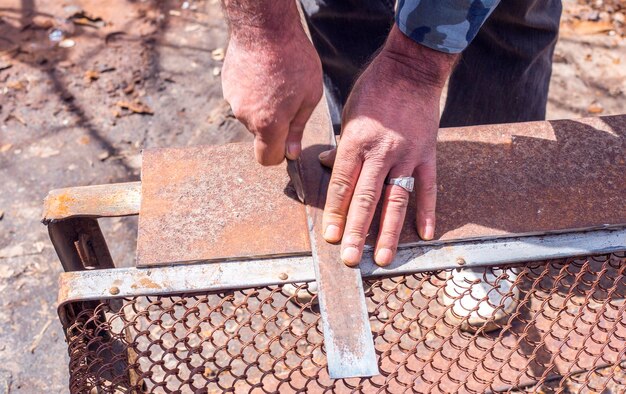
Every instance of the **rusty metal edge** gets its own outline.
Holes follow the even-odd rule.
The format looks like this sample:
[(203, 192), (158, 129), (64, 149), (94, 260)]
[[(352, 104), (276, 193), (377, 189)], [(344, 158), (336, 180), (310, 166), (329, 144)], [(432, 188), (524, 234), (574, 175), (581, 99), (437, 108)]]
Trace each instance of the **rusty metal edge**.
[[(300, 282), (310, 282), (316, 280), (312, 256), (299, 256), (224, 262), (220, 263), (206, 262), (196, 264), (145, 268), (124, 268), (78, 271), (62, 273), (59, 279), (58, 307), (60, 314), (64, 305), (71, 302), (140, 296), (149, 296), (227, 290)], [(544, 260), (626, 251), (626, 227), (543, 236), (515, 237), (474, 242), (462, 242), (445, 245), (430, 245), (401, 247), (393, 264), (388, 267), (379, 267), (374, 264), (371, 251), (366, 251), (360, 267), (362, 278), (385, 277), (463, 267), (501, 266), (538, 260), (536, 255), (541, 255)]]
[(90, 217), (94, 218), (105, 217), (116, 217), (136, 215), (139, 213), (141, 197), (141, 182), (128, 182), (123, 183), (96, 185), (74, 187), (51, 190), (45, 198), (42, 216), (43, 224), (77, 217)]

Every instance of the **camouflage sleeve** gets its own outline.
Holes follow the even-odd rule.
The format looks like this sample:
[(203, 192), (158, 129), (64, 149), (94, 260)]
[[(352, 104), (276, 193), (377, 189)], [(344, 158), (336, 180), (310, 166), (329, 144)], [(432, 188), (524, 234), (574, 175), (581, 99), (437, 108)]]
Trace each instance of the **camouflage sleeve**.
[(396, 15), (396, 22), (400, 30), (406, 35), (415, 41), (432, 49), (449, 53), (458, 53), (464, 50), (473, 39), (484, 22), (497, 5), (500, 0), (399, 0)]

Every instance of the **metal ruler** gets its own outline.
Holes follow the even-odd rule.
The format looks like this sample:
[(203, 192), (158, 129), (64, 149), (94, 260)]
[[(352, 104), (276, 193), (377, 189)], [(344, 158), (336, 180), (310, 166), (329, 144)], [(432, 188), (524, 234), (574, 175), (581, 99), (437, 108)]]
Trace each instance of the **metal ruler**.
[(306, 205), (307, 223), (318, 290), (318, 295), (329, 374), (331, 378), (367, 377), (379, 374), (378, 365), (368, 316), (360, 270), (346, 266), (340, 259), (340, 245), (327, 243), (322, 236), (322, 218), (331, 172), (320, 165), (318, 156), (321, 152), (336, 146), (335, 138), (329, 116), (325, 98), (322, 98), (306, 127), (303, 140), (303, 150), (298, 162), (288, 163), (288, 169), (296, 190), (301, 187), (297, 194), (304, 199)]

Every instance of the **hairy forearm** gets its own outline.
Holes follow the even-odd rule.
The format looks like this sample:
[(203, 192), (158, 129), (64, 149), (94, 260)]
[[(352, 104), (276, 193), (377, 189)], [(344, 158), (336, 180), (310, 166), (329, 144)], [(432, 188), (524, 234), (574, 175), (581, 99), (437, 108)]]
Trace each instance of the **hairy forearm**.
[(296, 31), (302, 29), (296, 4), (294, 0), (222, 0), (224, 12), (230, 27), (230, 38), (244, 45), (261, 45), (267, 40), (278, 40), (288, 37)]
[(394, 25), (385, 44), (380, 52), (379, 56), (383, 56), (388, 59), (390, 63), (394, 65), (394, 77), (400, 77), (405, 78), (440, 89), (444, 86), (446, 81), (452, 70), (459, 56), (455, 54), (451, 54), (440, 52), (419, 44), (407, 37)]

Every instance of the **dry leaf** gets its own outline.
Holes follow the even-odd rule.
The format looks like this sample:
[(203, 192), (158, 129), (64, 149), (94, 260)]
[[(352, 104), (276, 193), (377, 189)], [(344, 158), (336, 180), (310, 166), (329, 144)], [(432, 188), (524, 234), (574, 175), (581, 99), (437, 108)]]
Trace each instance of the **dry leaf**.
[(194, 32), (201, 29), (201, 26), (197, 24), (193, 24), (195, 25), (189, 25), (185, 27), (184, 31), (188, 33), (190, 32)]
[(119, 101), (115, 104), (122, 109), (126, 109), (134, 113), (141, 114), (153, 115), (154, 113), (152, 109), (148, 106), (140, 101), (137, 100), (133, 102)]
[(591, 114), (599, 114), (603, 112), (604, 110), (602, 106), (600, 104), (596, 103), (592, 103), (587, 109), (587, 111)]
[(575, 21), (572, 25), (573, 31), (577, 34), (585, 35), (602, 33), (609, 31), (613, 29), (613, 24), (608, 21)]
[(37, 28), (42, 29), (48, 29), (53, 27), (54, 23), (53, 19), (42, 15), (37, 15), (32, 18), (32, 25)]
[(71, 39), (65, 39), (61, 41), (60, 41), (58, 45), (59, 47), (64, 48), (70, 48), (75, 46), (75, 41)]
[(99, 79), (100, 74), (98, 71), (94, 70), (89, 70), (84, 73), (84, 79), (89, 82)]
[(128, 95), (129, 95), (134, 92), (135, 86), (135, 82), (133, 81), (123, 89), (123, 92)]
[(216, 61), (221, 61), (223, 60), (225, 56), (225, 52), (224, 48), (217, 48), (211, 52), (212, 59)]
[(5, 119), (5, 122), (7, 122), (12, 119), (13, 119), (25, 126), (27, 125), (24, 119), (18, 115), (11, 113), (10, 115), (9, 113)]
[(12, 81), (7, 83), (7, 87), (11, 89), (20, 91), (25, 89), (26, 87), (26, 85), (24, 81)]
[(33, 155), (43, 158), (48, 158), (59, 155), (61, 153), (59, 150), (52, 148), (48, 146), (35, 146), (30, 149), (30, 150)]
[(110, 153), (108, 151), (104, 151), (99, 154), (98, 154), (97, 158), (101, 161), (103, 161), (110, 157)]
[(86, 135), (82, 135), (78, 140), (78, 143), (82, 145), (86, 145), (90, 143), (90, 137)]

